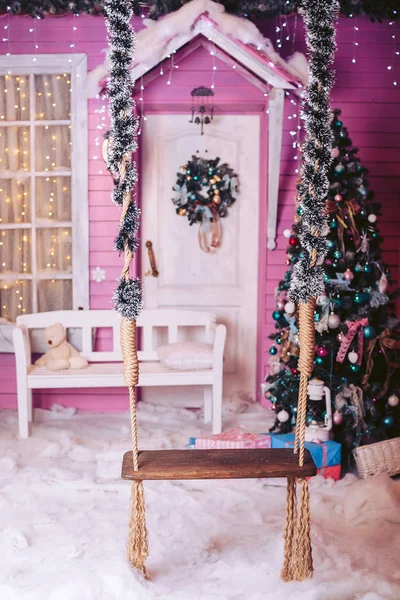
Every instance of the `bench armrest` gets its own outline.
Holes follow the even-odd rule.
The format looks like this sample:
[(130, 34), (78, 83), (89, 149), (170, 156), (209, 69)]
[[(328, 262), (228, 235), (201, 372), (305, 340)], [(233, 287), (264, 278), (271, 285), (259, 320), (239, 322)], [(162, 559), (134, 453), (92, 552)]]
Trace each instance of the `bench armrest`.
[(215, 329), (213, 344), (213, 368), (222, 368), (223, 364), (224, 350), (226, 338), (226, 326), (222, 324), (218, 324)]
[(22, 374), (22, 373), (26, 374), (30, 365), (31, 367), (31, 347), (28, 328), (24, 324), (20, 324), (15, 327), (13, 333), (13, 341), (16, 360), (16, 364), (18, 373)]

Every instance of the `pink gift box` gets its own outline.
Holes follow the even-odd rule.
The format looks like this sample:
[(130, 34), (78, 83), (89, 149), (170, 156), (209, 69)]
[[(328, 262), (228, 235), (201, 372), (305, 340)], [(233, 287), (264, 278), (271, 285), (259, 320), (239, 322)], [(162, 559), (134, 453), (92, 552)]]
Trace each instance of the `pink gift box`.
[(246, 432), (241, 428), (235, 428), (213, 436), (196, 438), (195, 441), (195, 449), (218, 449), (241, 448), (247, 449), (252, 448), (271, 448), (271, 436), (267, 434), (256, 433), (250, 433)]

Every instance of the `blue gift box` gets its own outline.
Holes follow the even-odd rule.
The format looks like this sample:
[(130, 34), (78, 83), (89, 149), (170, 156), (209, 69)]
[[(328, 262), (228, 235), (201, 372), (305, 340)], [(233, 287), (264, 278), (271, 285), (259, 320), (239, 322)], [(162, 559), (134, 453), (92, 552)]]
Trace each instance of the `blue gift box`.
[[(341, 445), (333, 440), (321, 443), (306, 442), (305, 447), (310, 453), (314, 461), (317, 468), (320, 469), (326, 467), (338, 465), (341, 463)], [(294, 444), (294, 434), (271, 434), (272, 442), (272, 448), (285, 448), (289, 447), (293, 448)]]

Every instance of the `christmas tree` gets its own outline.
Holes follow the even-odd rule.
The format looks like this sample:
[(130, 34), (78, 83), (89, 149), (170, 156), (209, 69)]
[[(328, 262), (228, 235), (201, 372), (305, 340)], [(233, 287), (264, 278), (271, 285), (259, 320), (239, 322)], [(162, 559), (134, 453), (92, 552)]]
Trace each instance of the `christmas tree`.
[[(347, 131), (340, 118), (341, 111), (335, 110), (332, 122), (334, 141), (332, 153), (333, 161), (329, 176), (330, 186), (326, 206), (329, 228), (327, 240), (328, 253), (324, 262), (325, 276), (325, 293), (318, 298), (315, 317), (316, 340), (314, 377), (322, 381), (331, 391), (333, 407), (333, 438), (343, 444), (344, 465), (349, 467), (352, 448), (371, 443), (400, 435), (400, 414), (399, 397), (400, 375), (400, 341), (399, 320), (395, 315), (393, 301), (395, 294), (388, 294), (389, 273), (381, 258), (382, 238), (378, 228), (379, 204), (375, 202), (366, 177), (368, 170), (362, 166)], [(272, 373), (266, 378), (267, 390), (266, 395), (277, 415), (273, 430), (283, 433), (291, 432), (296, 421), (299, 376), (297, 368), (299, 349), (296, 308), (287, 298), (292, 268), (301, 255), (298, 235), (301, 229), (301, 208), (297, 208), (295, 222), (291, 230), (283, 232), (289, 240), (286, 263), (289, 267), (277, 289), (276, 308), (272, 315), (277, 329), (271, 336), (275, 344), (270, 348)], [(308, 402), (307, 424), (314, 424), (327, 418), (319, 403)]]

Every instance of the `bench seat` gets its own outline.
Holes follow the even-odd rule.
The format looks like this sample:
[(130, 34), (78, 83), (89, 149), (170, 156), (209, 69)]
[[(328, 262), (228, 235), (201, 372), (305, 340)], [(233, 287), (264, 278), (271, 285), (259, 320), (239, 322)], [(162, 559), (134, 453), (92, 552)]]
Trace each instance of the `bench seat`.
[[(111, 387), (121, 387), (125, 386), (123, 378), (123, 363), (89, 363), (88, 367), (82, 370), (52, 371), (46, 368), (35, 365), (28, 368), (27, 384), (29, 389), (74, 388)], [(139, 382), (138, 386), (143, 387), (156, 386), (213, 385), (213, 370), (197, 371), (180, 371), (168, 369), (159, 362), (142, 362), (140, 366)]]

